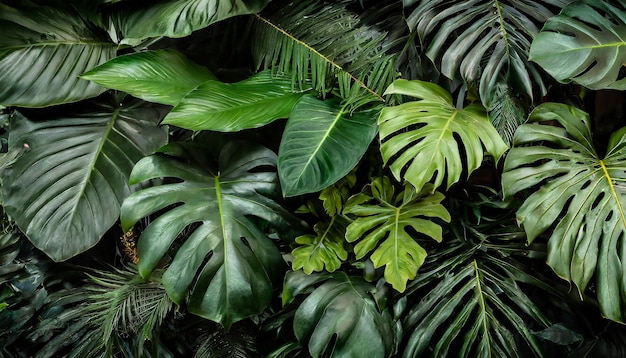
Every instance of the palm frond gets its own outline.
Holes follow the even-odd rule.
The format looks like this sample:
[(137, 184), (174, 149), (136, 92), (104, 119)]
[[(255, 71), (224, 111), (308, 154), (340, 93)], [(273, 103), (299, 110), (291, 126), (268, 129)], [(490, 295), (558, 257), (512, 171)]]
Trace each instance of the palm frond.
[(525, 106), (522, 106), (521, 101), (505, 83), (497, 83), (495, 91), (495, 100), (491, 108), (487, 108), (489, 117), (492, 123), (508, 146), (512, 144), (515, 131), (519, 126), (525, 122), (527, 115), (526, 111), (524, 110)]
[(195, 353), (194, 358), (244, 358), (261, 357), (257, 345), (255, 332), (249, 326), (240, 323), (231, 327), (228, 331), (218, 325), (214, 325), (214, 329), (209, 332), (202, 338), (202, 342)]
[[(350, 3), (343, 0), (335, 4), (312, 1), (304, 1), (286, 2), (276, 2), (273, 7), (258, 15), (255, 31), (256, 37), (253, 41), (253, 56), (258, 68), (266, 69), (271, 68), (274, 72), (290, 73), (295, 85), (303, 86), (310, 81), (316, 90), (324, 94), (336, 89), (341, 97), (358, 106), (373, 101), (384, 101), (382, 94), (384, 90), (396, 77), (394, 57), (385, 53), (384, 42), (386, 33), (375, 28), (361, 24), (357, 15), (345, 7)], [(312, 21), (302, 21), (307, 18), (316, 20)]]

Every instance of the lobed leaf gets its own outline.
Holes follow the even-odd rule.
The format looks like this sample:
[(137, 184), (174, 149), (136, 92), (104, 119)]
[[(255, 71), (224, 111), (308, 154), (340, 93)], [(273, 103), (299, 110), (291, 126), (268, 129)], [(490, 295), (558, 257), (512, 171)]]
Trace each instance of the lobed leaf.
[(344, 246), (344, 242), (345, 232), (347, 224), (346, 220), (338, 216), (333, 216), (329, 222), (320, 222), (315, 225), (314, 230), (316, 235), (309, 234), (300, 236), (295, 239), (296, 243), (300, 245), (292, 251), (293, 259), (292, 267), (294, 271), (301, 269), (307, 274), (324, 270), (328, 272), (335, 272), (347, 258), (348, 254)]

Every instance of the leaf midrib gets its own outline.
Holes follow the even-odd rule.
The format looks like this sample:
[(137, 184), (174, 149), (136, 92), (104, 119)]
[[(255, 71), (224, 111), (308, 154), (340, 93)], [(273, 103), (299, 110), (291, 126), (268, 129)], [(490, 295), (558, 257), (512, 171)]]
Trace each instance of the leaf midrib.
[(43, 42), (33, 43), (20, 45), (16, 46), (12, 46), (0, 47), (0, 50), (7, 51), (7, 50), (11, 52), (20, 50), (27, 49), (34, 47), (59, 46), (64, 45), (79, 46), (77, 45), (93, 46), (97, 45), (113, 47), (117, 47), (117, 45), (113, 43), (96, 40), (88, 40), (86, 41), (80, 40), (75, 42), (67, 41)]
[(611, 177), (605, 164), (603, 160), (599, 160), (599, 163), (603, 171), (603, 173), (608, 183), (611, 190), (611, 194), (613, 197), (618, 207), (621, 217), (623, 226), (626, 228), (626, 216), (624, 212), (624, 210), (619, 199), (619, 197), (616, 190)]

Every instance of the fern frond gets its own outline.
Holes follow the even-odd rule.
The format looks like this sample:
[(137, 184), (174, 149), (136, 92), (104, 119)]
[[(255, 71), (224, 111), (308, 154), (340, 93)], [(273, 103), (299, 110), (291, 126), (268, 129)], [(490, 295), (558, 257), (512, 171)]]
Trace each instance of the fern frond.
[(271, 69), (278, 73), (290, 73), (295, 86), (303, 86), (311, 81), (315, 90), (324, 95), (332, 91), (344, 99), (355, 108), (371, 101), (385, 102), (382, 94), (387, 86), (396, 78), (395, 57), (385, 53), (383, 44), (386, 33), (375, 28), (360, 23), (357, 15), (346, 8), (348, 2), (341, 2), (337, 4), (326, 4), (313, 1), (297, 1), (286, 4), (276, 11), (268, 14), (258, 14), (255, 32), (256, 36), (253, 42), (253, 56), (258, 69)]
[(515, 131), (519, 126), (525, 122), (527, 115), (524, 109), (525, 108), (512, 90), (504, 83), (497, 83), (495, 91), (495, 100), (492, 107), (487, 109), (491, 121), (494, 126), (507, 145), (511, 145)]

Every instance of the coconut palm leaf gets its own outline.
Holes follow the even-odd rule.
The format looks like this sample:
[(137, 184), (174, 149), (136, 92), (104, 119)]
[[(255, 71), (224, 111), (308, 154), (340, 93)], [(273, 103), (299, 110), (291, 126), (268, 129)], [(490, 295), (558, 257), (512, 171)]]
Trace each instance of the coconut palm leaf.
[[(523, 190), (531, 189), (531, 193), (517, 213), (518, 222), (523, 225), (530, 243), (545, 231), (549, 236), (548, 263), (558, 275), (575, 283), (582, 297), (591, 279), (595, 276), (598, 299), (603, 316), (619, 322), (625, 322), (624, 310), (626, 299), (625, 271), (621, 263), (626, 260), (621, 249), (626, 231), (626, 216), (623, 209), (626, 205), (626, 159), (623, 148), (626, 144), (626, 128), (615, 132), (610, 138), (606, 155), (602, 157), (593, 147), (588, 116), (585, 112), (563, 104), (546, 103), (536, 108), (530, 115), (529, 123), (520, 127), (514, 136), (514, 147), (509, 153), (505, 162), (502, 182), (505, 195), (509, 197)], [(555, 127), (554, 121), (560, 125)]]
[(144, 278), (151, 275), (183, 229), (188, 228), (182, 244), (176, 251), (172, 261), (163, 274), (162, 281), (170, 297), (179, 305), (189, 296), (189, 311), (228, 327), (233, 323), (261, 312), (272, 298), (273, 283), (284, 266), (280, 253), (274, 244), (257, 225), (255, 217), (282, 229), (292, 217), (271, 198), (278, 188), (276, 173), (272, 170), (276, 164), (276, 154), (265, 148), (240, 142), (230, 142), (220, 149), (218, 160), (208, 159), (204, 147), (171, 145), (163, 150), (192, 160), (186, 163), (173, 156), (158, 154), (144, 158), (134, 167), (130, 180), (133, 185), (161, 177), (167, 178), (167, 183), (140, 190), (126, 199), (122, 207), (121, 219), (123, 228), (127, 231), (142, 218), (164, 210), (141, 234), (138, 242), (139, 270)]
[(568, 82), (572, 81), (592, 89), (613, 89), (622, 90), (626, 89), (626, 81), (620, 73), (626, 61), (626, 55), (622, 50), (626, 37), (626, 1), (616, 1), (612, 2), (587, 0), (573, 3), (564, 8), (560, 14), (549, 19), (534, 40), (530, 49), (530, 60), (537, 63), (556, 79), (561, 82)]
[(78, 12), (33, 4), (29, 1), (24, 1), (18, 8), (0, 3), (0, 27), (3, 31), (0, 40), (0, 106), (42, 107), (72, 102), (96, 96), (103, 92), (105, 88), (77, 77), (81, 74), (109, 60), (115, 56), (117, 45), (98, 32), (93, 30), (93, 25), (89, 23)]
[(544, 94), (546, 89), (537, 66), (526, 61), (531, 43), (538, 32), (542, 24), (570, 1), (566, 0), (538, 0), (528, 1), (488, 0), (455, 1), (445, 0), (427, 1), (406, 0), (402, 2), (409, 11), (407, 21), (411, 30), (417, 32), (429, 58), (433, 61), (445, 76), (452, 79), (459, 77), (470, 84), (476, 81), (482, 103), (490, 110), (496, 100), (496, 84), (502, 82), (515, 89), (517, 94), (524, 94), (531, 98)]
[(2, 188), (5, 208), (33, 244), (57, 261), (66, 260), (94, 246), (119, 217), (121, 201), (132, 192), (127, 181), (133, 166), (137, 161), (165, 143), (167, 136), (166, 128), (156, 128), (162, 114), (158, 109), (137, 101), (124, 101), (120, 98), (112, 98), (107, 102), (94, 102), (92, 108), (74, 107), (64, 107), (53, 110), (23, 112), (26, 116), (16, 112), (12, 119), (10, 137), (11, 151), (24, 151), (4, 172)]

